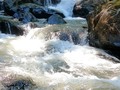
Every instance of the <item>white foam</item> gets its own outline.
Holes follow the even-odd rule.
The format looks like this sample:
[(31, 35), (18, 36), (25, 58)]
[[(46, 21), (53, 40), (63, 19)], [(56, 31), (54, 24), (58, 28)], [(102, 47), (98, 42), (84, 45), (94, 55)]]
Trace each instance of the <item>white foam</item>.
[(61, 12), (66, 16), (64, 17), (71, 17), (72, 15), (72, 13), (73, 7), (76, 2), (76, 0), (61, 0), (61, 2), (55, 6), (50, 6), (49, 8), (57, 10)]
[[(119, 70), (120, 64), (115, 64), (111, 62), (105, 58), (101, 58), (97, 55), (101, 53), (105, 53), (105, 52), (101, 50), (85, 45), (86, 46), (73, 45), (75, 44), (65, 41), (58, 40), (56, 39), (52, 39), (47, 41), (35, 39), (29, 39), (25, 37), (21, 37), (17, 39), (10, 40), (9, 43), (12, 47), (8, 47), (7, 49), (15, 48), (11, 50), (18, 53), (19, 54), (13, 54), (12, 58), (15, 60), (11, 60), (11, 65), (3, 68), (8, 73), (18, 74), (17, 75), (29, 76), (34, 79), (37, 85), (41, 87), (41, 85), (43, 85), (43, 89), (47, 90), (52, 89), (59, 90), (59, 89), (63, 90), (70, 89), (79, 89), (79, 90), (83, 88), (88, 90), (90, 89), (97, 88), (101, 88), (102, 85), (104, 89), (105, 88), (112, 88), (116, 90), (116, 87), (118, 90), (119, 82), (120, 82), (119, 75)], [(43, 57), (42, 55), (41, 57), (40, 53), (44, 53)], [(95, 86), (97, 85), (95, 83), (99, 84), (99, 86)]]

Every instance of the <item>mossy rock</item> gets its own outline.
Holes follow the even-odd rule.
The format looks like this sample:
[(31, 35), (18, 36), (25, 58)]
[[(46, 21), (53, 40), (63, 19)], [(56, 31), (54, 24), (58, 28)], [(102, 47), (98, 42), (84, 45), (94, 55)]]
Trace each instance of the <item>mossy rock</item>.
[(120, 13), (119, 11), (120, 7), (117, 6), (120, 6), (120, 1), (118, 0), (114, 1), (109, 1), (101, 6), (101, 10), (98, 10), (98, 13), (94, 12), (90, 14), (87, 20), (88, 21), (89, 37), (89, 41), (90, 45), (96, 47), (104, 49), (113, 53), (114, 54), (115, 52), (115, 55), (119, 58), (120, 58), (120, 54), (118, 53), (120, 49)]

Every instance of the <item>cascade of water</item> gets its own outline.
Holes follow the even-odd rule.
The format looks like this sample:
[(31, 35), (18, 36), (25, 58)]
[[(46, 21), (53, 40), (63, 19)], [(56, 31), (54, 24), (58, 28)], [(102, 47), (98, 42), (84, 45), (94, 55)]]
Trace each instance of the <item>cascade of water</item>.
[(55, 9), (61, 12), (66, 16), (64, 17), (71, 17), (72, 15), (72, 11), (74, 6), (77, 1), (78, 0), (61, 0), (61, 1), (58, 5), (54, 6), (49, 6), (49, 8)]
[[(103, 90), (120, 90), (120, 63), (114, 63), (110, 61), (114, 60), (112, 61), (118, 61), (118, 59), (105, 53), (104, 51), (93, 47), (91, 47), (85, 43), (84, 42), (87, 38), (88, 33), (86, 28), (83, 28), (83, 25), (87, 27), (86, 23), (87, 24), (86, 20), (81, 20), (77, 19), (67, 20), (66, 18), (67, 24), (63, 25), (45, 25), (41, 24), (41, 28), (37, 27), (38, 28), (33, 28), (29, 27), (29, 23), (27, 26), (22, 26), (26, 29), (24, 30), (29, 30), (27, 35), (23, 36), (15, 36), (9, 35), (12, 33), (9, 22), (5, 24), (8, 28), (10, 34), (4, 34), (0, 33), (0, 90), (16, 90), (21, 89), (30, 90)], [(61, 3), (56, 6), (57, 7), (53, 6), (50, 7), (59, 10), (64, 13), (66, 17), (70, 17), (72, 14), (72, 9), (77, 0), (61, 0)], [(45, 0), (44, 3), (47, 6), (51, 5), (51, 0)], [(77, 41), (83, 44), (85, 45), (80, 45), (76, 45), (72, 42)], [(58, 36), (60, 36), (60, 40), (59, 38)], [(39, 22), (37, 25), (40, 24)]]
[(48, 6), (52, 5), (52, 1), (50, 0), (44, 0), (44, 6)]
[(7, 23), (8, 29), (10, 34), (12, 34), (11, 30), (10, 25), (11, 24)]

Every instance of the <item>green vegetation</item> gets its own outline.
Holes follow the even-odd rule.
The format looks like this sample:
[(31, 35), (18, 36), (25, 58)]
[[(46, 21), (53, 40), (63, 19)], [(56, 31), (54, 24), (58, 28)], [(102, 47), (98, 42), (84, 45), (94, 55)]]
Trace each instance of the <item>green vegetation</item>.
[(120, 0), (114, 0), (113, 5), (115, 8), (120, 8)]

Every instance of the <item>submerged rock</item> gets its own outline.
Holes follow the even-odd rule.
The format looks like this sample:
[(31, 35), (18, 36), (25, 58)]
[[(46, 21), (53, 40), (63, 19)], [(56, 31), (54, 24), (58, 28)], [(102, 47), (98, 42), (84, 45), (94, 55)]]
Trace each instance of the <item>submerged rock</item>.
[(32, 82), (28, 80), (23, 80), (25, 79), (21, 80), (18, 80), (14, 82), (13, 81), (10, 85), (6, 86), (7, 90), (32, 90), (33, 85), (34, 86)]
[[(82, 28), (82, 24), (84, 25), (86, 25), (82, 23), (81, 26), (76, 21), (72, 21), (73, 24), (67, 24), (69, 23), (64, 24), (60, 24), (48, 25), (46, 27), (39, 29), (35, 32), (34, 31), (34, 35), (29, 38), (37, 38), (35, 37), (42, 39), (46, 40), (45, 41), (53, 39), (59, 39), (63, 41), (68, 41), (75, 44), (85, 45), (88, 41), (87, 42), (88, 33), (86, 28)], [(85, 23), (87, 23), (86, 20)], [(82, 22), (81, 20), (80, 22)]]
[(57, 14), (54, 14), (48, 18), (47, 21), (48, 24), (65, 24), (66, 22), (61, 16)]
[(91, 46), (93, 46), (101, 48), (107, 50), (107, 52), (109, 52), (119, 58), (120, 58), (120, 52), (119, 54), (120, 48), (120, 11), (119, 13), (120, 5), (120, 1), (118, 0), (114, 1), (109, 1), (108, 3), (101, 5), (103, 6), (98, 6), (99, 10), (97, 8), (97, 12), (95, 11), (89, 15), (88, 19), (89, 33), (89, 42)]
[[(64, 32), (61, 32), (59, 36), (59, 39), (64, 41), (70, 41), (70, 42), (73, 42), (76, 45), (76, 44), (81, 44), (82, 45), (82, 40), (83, 38), (80, 38), (80, 36), (79, 35), (80, 33), (71, 32), (71, 33), (64, 33)], [(82, 32), (81, 33), (82, 33)]]
[(53, 67), (53, 71), (56, 72), (65, 72), (65, 69), (69, 69), (70, 67), (65, 61), (61, 60), (58, 59), (57, 61), (55, 57), (55, 61), (54, 59), (48, 61), (48, 65), (49, 64)]
[(14, 74), (13, 72), (9, 71), (7, 71), (3, 70), (0, 74), (1, 75), (0, 78), (1, 78), (0, 81), (0, 90), (36, 90), (37, 87), (36, 84), (31, 77), (24, 75)]

